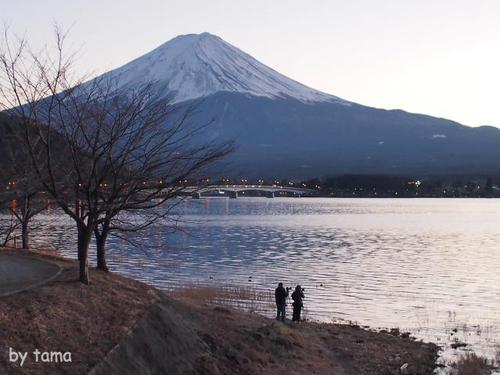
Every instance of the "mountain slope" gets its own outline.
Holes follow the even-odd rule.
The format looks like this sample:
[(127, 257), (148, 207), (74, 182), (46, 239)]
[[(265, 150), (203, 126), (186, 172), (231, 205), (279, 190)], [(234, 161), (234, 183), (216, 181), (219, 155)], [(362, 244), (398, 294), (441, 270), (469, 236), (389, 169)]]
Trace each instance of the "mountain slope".
[(104, 74), (105, 78), (117, 79), (120, 87), (132, 88), (154, 80), (159, 96), (170, 98), (181, 106), (195, 102), (199, 113), (191, 120), (202, 123), (215, 119), (206, 136), (213, 139), (234, 139), (238, 149), (230, 158), (230, 168), (225, 172), (229, 175), (262, 178), (303, 178), (344, 173), (417, 174), (500, 174), (500, 130), (492, 127), (470, 128), (448, 120), (396, 110), (390, 111), (362, 106), (310, 88), (288, 78), (259, 62), (252, 57), (214, 35), (204, 33), (179, 36), (141, 57), (119, 68)]
[(211, 116), (217, 117), (212, 129), (213, 136), (222, 139), (236, 139), (239, 147), (231, 158), (232, 162), (227, 174), (255, 178), (302, 178), (349, 173), (368, 173), (403, 175), (469, 174), (497, 174), (500, 170), (500, 130), (490, 127), (471, 128), (452, 121), (421, 115), (412, 114), (399, 110), (387, 111), (354, 104), (348, 106), (332, 103), (305, 104), (295, 100), (258, 98), (230, 93), (219, 93), (205, 98), (201, 106), (198, 121)]
[(115, 70), (108, 72), (106, 76), (118, 79), (121, 86), (132, 86), (149, 81), (155, 81), (163, 90), (164, 94), (170, 94), (176, 102), (204, 97), (219, 92), (233, 92), (262, 97), (277, 98), (291, 97), (304, 102), (320, 102), (324, 101), (348, 103), (337, 97), (317, 91), (288, 78), (266, 66), (247, 54), (214, 35), (207, 33), (197, 35), (193, 34), (178, 36), (152, 51)]

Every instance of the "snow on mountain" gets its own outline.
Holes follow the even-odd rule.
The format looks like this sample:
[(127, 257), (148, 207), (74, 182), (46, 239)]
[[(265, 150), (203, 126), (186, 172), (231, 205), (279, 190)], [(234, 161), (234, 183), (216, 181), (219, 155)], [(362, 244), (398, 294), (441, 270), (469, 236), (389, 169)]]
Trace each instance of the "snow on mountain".
[(350, 103), (337, 97), (310, 88), (285, 76), (266, 66), (247, 54), (216, 36), (208, 33), (183, 35), (176, 37), (150, 52), (121, 67), (107, 73), (108, 77), (118, 78), (119, 85), (125, 87), (143, 84), (147, 82), (155, 82), (160, 85), (165, 95), (170, 95), (175, 103), (187, 100), (205, 97), (218, 92), (233, 92), (262, 97), (275, 98), (294, 98), (304, 103), (317, 102), (335, 102), (349, 105)]

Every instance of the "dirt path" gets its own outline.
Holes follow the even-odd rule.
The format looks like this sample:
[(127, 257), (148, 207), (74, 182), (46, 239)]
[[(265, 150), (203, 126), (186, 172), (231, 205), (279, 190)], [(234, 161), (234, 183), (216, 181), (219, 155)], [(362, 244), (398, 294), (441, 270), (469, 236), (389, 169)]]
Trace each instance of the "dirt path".
[(5, 296), (29, 289), (33, 287), (41, 285), (55, 277), (61, 272), (61, 268), (57, 264), (40, 259), (18, 255), (10, 254), (0, 254), (0, 297)]

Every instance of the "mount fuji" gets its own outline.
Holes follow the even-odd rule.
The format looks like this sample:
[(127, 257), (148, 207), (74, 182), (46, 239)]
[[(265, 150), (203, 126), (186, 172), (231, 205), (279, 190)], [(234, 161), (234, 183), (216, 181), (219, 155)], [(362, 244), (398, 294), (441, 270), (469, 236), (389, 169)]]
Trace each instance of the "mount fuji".
[(172, 96), (173, 102), (180, 102), (204, 97), (221, 92), (239, 93), (248, 95), (273, 99), (280, 98), (293, 98), (305, 103), (320, 102), (330, 102), (349, 103), (334, 96), (312, 89), (281, 74), (266, 66), (247, 54), (216, 36), (208, 33), (178, 36), (143, 56), (117, 69), (107, 73), (112, 78), (119, 81), (121, 86), (134, 86), (148, 82), (155, 82), (162, 86), (164, 93)]
[(384, 110), (360, 105), (308, 87), (281, 74), (216, 36), (208, 33), (179, 36), (121, 67), (106, 73), (101, 77), (113, 79), (122, 88), (131, 88), (153, 81), (158, 94), (180, 105), (196, 102), (197, 113), (191, 121), (215, 120), (209, 129), (211, 138), (223, 140), (233, 139), (238, 149), (231, 155), (228, 175), (255, 178), (304, 178), (347, 173), (426, 175), (441, 174), (498, 174), (500, 170), (500, 129), (486, 126), (471, 128), (449, 120), (397, 110)]

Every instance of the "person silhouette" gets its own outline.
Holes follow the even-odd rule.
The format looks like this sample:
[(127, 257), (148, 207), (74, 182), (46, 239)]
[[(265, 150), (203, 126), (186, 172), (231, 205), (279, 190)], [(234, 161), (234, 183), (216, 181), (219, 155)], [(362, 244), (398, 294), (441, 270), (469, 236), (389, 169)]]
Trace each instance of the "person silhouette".
[(286, 290), (283, 286), (283, 283), (280, 282), (275, 290), (275, 298), (277, 310), (277, 319), (280, 320), (280, 319), (284, 321), (286, 316), (286, 299), (288, 296), (288, 287)]
[(302, 319), (300, 317), (303, 304), (303, 298), (305, 298), (303, 291), (303, 290), (300, 285), (297, 285), (293, 293), (292, 292), (293, 306), (293, 314), (292, 321), (294, 321), (298, 322)]

